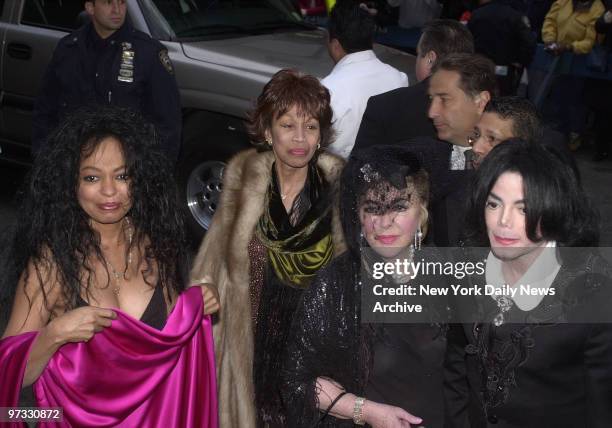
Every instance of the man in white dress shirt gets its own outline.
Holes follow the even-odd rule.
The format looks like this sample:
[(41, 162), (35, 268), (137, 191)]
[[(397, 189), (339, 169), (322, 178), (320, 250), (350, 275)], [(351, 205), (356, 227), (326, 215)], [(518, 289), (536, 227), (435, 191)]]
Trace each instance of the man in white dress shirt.
[(328, 49), (331, 57), (336, 64), (331, 73), (321, 81), (329, 89), (331, 96), (331, 104), (334, 115), (334, 129), (336, 133), (336, 140), (329, 146), (328, 150), (347, 159), (353, 147), (364, 111), (370, 96), (377, 95), (401, 87), (409, 86), (406, 74), (380, 61), (372, 50), (375, 25), (374, 19), (367, 10), (352, 0), (340, 0), (335, 5), (330, 15), (328, 27), (329, 33)]

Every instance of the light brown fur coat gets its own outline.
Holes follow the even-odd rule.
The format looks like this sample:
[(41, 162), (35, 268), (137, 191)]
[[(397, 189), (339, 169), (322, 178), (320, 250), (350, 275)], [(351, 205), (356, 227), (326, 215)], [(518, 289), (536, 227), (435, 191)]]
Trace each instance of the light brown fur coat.
[[(254, 386), (252, 380), (254, 337), (251, 315), (248, 245), (252, 238), (258, 221), (263, 213), (267, 190), (272, 177), (273, 152), (257, 153), (254, 148), (240, 153), (231, 160), (224, 171), (223, 190), (218, 210), (196, 256), (191, 276), (194, 281), (204, 280), (217, 285), (220, 299), (220, 309), (213, 331), (214, 335), (217, 373), (220, 428), (246, 428), (255, 427)], [(324, 180), (332, 185), (333, 197), (332, 237), (334, 246), (334, 256), (343, 252), (345, 248), (337, 208), (337, 185), (344, 161), (333, 155), (322, 153), (316, 161)]]

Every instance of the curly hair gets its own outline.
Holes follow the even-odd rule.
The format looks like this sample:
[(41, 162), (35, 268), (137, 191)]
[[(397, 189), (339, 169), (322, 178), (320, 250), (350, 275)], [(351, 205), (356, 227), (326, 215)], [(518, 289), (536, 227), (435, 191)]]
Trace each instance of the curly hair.
[[(93, 261), (98, 260), (106, 268), (105, 260), (101, 250), (99, 234), (92, 229), (88, 216), (79, 204), (77, 197), (80, 164), (82, 159), (89, 155), (108, 137), (115, 138), (120, 144), (129, 177), (129, 189), (132, 205), (128, 214), (134, 227), (134, 234), (131, 247), (144, 248), (145, 267), (142, 272), (145, 282), (152, 287), (159, 286), (165, 288), (169, 297), (171, 288), (179, 293), (184, 289), (187, 270), (187, 257), (185, 241), (184, 222), (178, 206), (171, 164), (161, 151), (155, 130), (137, 114), (129, 110), (109, 107), (79, 109), (64, 121), (50, 137), (47, 145), (38, 154), (21, 192), (19, 212), (29, 214), (19, 217), (12, 245), (13, 272), (8, 277), (17, 278), (23, 273), (28, 281), (28, 265), (32, 264), (47, 307), (48, 303), (44, 285), (49, 279), (61, 285), (61, 293), (67, 310), (74, 309), (84, 287), (87, 297), (93, 281)], [(159, 284), (152, 284), (147, 278), (157, 267)], [(3, 291), (3, 300), (14, 297), (15, 287), (13, 283), (13, 289)], [(42, 272), (48, 272), (55, 278), (44, 278)]]
[(328, 90), (321, 84), (317, 78), (289, 69), (284, 69), (277, 72), (265, 86), (262, 92), (259, 96), (255, 107), (249, 116), (249, 122), (247, 126), (250, 138), (254, 145), (260, 149), (270, 149), (265, 142), (265, 131), (271, 128), (273, 120), (280, 117), (296, 105), (299, 112), (306, 116), (310, 116), (318, 120), (320, 132), (320, 142), (322, 149), (330, 145), (333, 139), (332, 120), (333, 113), (330, 104), (330, 95)]

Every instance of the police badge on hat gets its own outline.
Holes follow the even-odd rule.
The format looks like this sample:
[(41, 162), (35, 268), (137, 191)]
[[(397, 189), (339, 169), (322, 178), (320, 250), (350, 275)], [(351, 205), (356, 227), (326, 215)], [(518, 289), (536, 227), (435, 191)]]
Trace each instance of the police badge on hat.
[(121, 45), (122, 49), (121, 60), (118, 76), (118, 81), (129, 83), (133, 83), (134, 67), (134, 59), (135, 53), (130, 42), (122, 42)]
[(168, 73), (173, 74), (173, 67), (169, 57), (168, 52), (165, 48), (159, 52), (158, 56), (161, 63), (167, 71)]

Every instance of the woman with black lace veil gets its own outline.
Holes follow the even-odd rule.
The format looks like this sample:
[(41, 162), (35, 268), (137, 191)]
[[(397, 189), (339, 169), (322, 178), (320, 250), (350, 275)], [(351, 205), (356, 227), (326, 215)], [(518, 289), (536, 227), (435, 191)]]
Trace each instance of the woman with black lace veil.
[[(289, 426), (303, 427), (316, 426), (338, 427), (368, 424), (375, 427), (441, 426), (443, 416), (442, 365), (446, 344), (445, 329), (441, 321), (445, 311), (430, 301), (423, 301), (424, 314), (421, 323), (405, 323), (371, 322), (372, 302), (364, 297), (375, 283), (391, 288), (406, 284), (428, 283), (441, 285), (445, 279), (417, 275), (413, 272), (397, 272), (374, 283), (370, 281), (375, 263), (421, 259), (420, 242), (427, 230), (429, 190), (428, 175), (415, 156), (405, 148), (378, 146), (353, 153), (342, 174), (340, 189), (340, 216), (348, 250), (319, 272), (310, 289), (306, 291), (295, 315), (293, 327), (295, 333), (287, 348), (283, 369), (283, 395), (288, 411)], [(408, 297), (409, 302), (416, 303), (420, 297)]]

